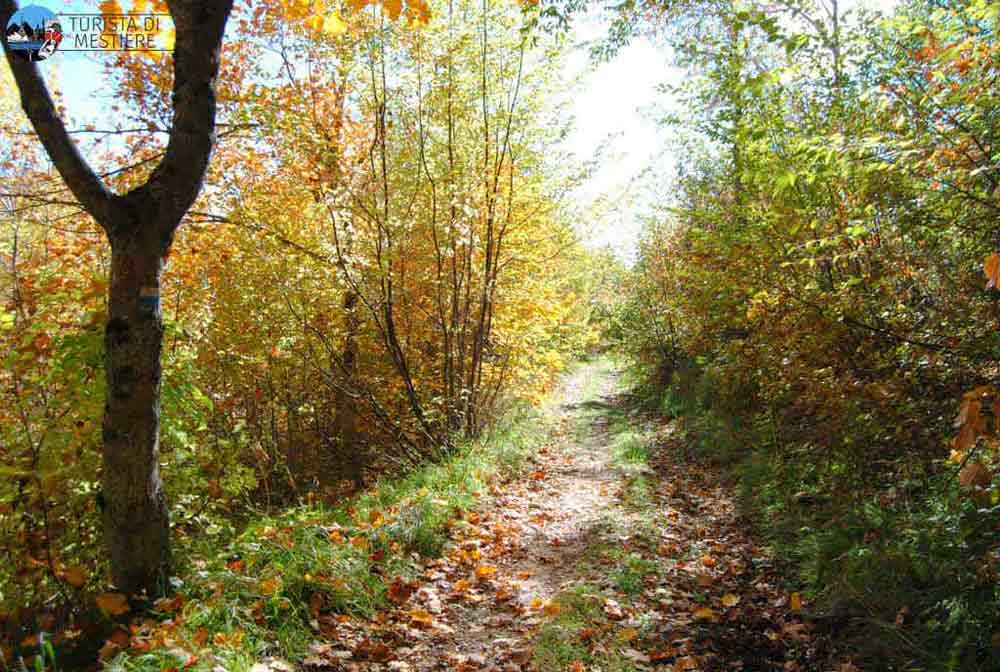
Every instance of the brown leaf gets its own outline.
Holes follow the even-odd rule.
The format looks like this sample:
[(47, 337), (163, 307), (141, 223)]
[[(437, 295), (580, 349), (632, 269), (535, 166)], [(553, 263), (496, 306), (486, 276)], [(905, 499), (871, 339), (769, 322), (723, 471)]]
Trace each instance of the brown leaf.
[(77, 566), (66, 567), (63, 577), (69, 585), (75, 588), (80, 588), (85, 585), (88, 579), (88, 574), (84, 568)]
[(374, 662), (386, 662), (394, 658), (394, 653), (386, 644), (379, 642), (374, 642), (366, 638), (360, 642), (354, 650), (354, 656), (362, 660), (368, 660)]
[(387, 596), (390, 601), (396, 604), (401, 604), (407, 601), (415, 590), (415, 586), (398, 576), (390, 585), (387, 592)]

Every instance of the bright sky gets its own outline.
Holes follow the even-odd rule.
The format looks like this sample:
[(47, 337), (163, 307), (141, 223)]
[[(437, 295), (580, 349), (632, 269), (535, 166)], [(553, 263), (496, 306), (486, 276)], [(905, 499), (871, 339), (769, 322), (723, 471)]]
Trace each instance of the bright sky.
[[(669, 138), (656, 122), (656, 107), (668, 109), (676, 103), (655, 90), (659, 84), (680, 84), (685, 72), (670, 66), (668, 51), (641, 37), (623, 49), (612, 61), (596, 65), (590, 60), (589, 45), (605, 35), (606, 25), (593, 13), (578, 19), (572, 32), (577, 46), (567, 62), (568, 78), (581, 77), (581, 83), (570, 106), (575, 121), (574, 130), (567, 139), (565, 149), (581, 162), (589, 162), (600, 156), (595, 172), (574, 195), (583, 222), (581, 234), (594, 245), (610, 245), (624, 257), (630, 256), (641, 226), (638, 214), (642, 209), (644, 195), (642, 175), (647, 171), (662, 181), (672, 175), (675, 159), (667, 149)], [(94, 123), (99, 127), (107, 124), (111, 99), (102, 72), (100, 56), (88, 53), (62, 53), (42, 66), (51, 84), (62, 90), (72, 126)], [(48, 0), (45, 4), (57, 13), (95, 11), (98, 0)], [(885, 11), (891, 10), (898, 0), (840, 0), (844, 10), (861, 3)]]
[(576, 96), (571, 109), (575, 121), (574, 130), (567, 139), (567, 149), (581, 161), (590, 161), (601, 147), (602, 154), (598, 168), (576, 195), (581, 214), (586, 215), (583, 236), (596, 246), (609, 245), (626, 257), (638, 235), (640, 224), (636, 211), (642, 196), (639, 178), (647, 169), (660, 173), (672, 172), (673, 158), (665, 149), (668, 138), (655, 119), (655, 106), (668, 106), (672, 103), (656, 91), (657, 84), (679, 83), (685, 71), (671, 66), (669, 52), (644, 38), (638, 39), (621, 50), (613, 60), (595, 65), (588, 54), (590, 45), (604, 36), (607, 27), (595, 16), (589, 16), (578, 22), (574, 30), (578, 45), (566, 66), (572, 75), (583, 74), (582, 88)]

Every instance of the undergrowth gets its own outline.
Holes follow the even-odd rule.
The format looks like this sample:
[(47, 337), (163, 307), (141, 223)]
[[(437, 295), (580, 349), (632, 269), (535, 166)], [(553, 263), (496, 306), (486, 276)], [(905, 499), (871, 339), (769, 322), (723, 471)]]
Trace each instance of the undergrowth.
[[(686, 394), (676, 385), (662, 392), (645, 387), (646, 404), (680, 420), (677, 424), (689, 449), (728, 469), (739, 486), (740, 500), (780, 559), (792, 569), (791, 586), (814, 599), (817, 632), (832, 637), (834, 650), (849, 657), (865, 671), (987, 672), (1000, 670), (1000, 527), (996, 523), (1000, 508), (995, 491), (990, 503), (976, 502), (957, 482), (954, 468), (927, 461), (922, 470), (912, 467), (901, 477), (851, 481), (851, 474), (861, 471), (848, 450), (818, 454), (812, 446), (798, 444), (777, 434), (766, 412), (755, 411), (746, 416), (727, 411), (704, 390), (712, 385), (706, 373), (697, 384), (685, 386)], [(866, 427), (856, 426), (856, 441)]]
[(176, 582), (177, 598), (160, 602), (162, 620), (149, 630), (147, 643), (115, 657), (108, 670), (134, 672), (186, 668), (196, 670), (224, 669), (234, 672), (250, 669), (264, 655), (295, 661), (303, 656), (311, 642), (321, 638), (317, 617), (323, 614), (370, 616), (387, 604), (387, 586), (396, 578), (412, 578), (420, 557), (438, 557), (448, 542), (450, 528), (471, 508), (484, 500), (492, 483), (517, 475), (525, 458), (549, 438), (543, 418), (536, 412), (523, 411), (475, 443), (468, 444), (440, 462), (426, 465), (399, 479), (385, 479), (341, 506), (305, 505), (276, 515), (255, 519), (240, 533), (221, 543), (218, 535), (188, 542)]

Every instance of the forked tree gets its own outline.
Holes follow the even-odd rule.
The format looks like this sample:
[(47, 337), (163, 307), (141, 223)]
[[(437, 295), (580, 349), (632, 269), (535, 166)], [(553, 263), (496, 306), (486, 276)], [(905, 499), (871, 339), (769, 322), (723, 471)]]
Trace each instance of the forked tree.
[[(167, 144), (159, 163), (144, 183), (125, 193), (114, 193), (91, 167), (69, 135), (36, 63), (21, 58), (4, 44), (7, 59), (19, 90), (22, 107), (52, 162), (75, 198), (103, 229), (112, 253), (105, 341), (106, 397), (102, 437), (103, 533), (113, 578), (121, 591), (159, 593), (163, 589), (170, 558), (168, 511), (158, 469), (158, 447), (163, 323), (158, 299), (163, 266), (178, 226), (200, 192), (215, 140), (216, 114), (215, 80), (219, 71), (220, 49), (233, 0), (166, 0), (177, 31), (173, 55), (173, 114)], [(14, 0), (0, 0), (0, 25), (5, 26), (18, 7)]]

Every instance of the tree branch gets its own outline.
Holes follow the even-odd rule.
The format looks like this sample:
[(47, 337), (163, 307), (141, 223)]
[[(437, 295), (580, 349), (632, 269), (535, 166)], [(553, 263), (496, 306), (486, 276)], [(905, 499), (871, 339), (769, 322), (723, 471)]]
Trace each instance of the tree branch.
[[(20, 58), (9, 49), (4, 41), (5, 55), (20, 92), (22, 107), (53, 163), (77, 199), (97, 221), (103, 223), (107, 221), (116, 197), (106, 186), (83, 157), (68, 133), (64, 123), (58, 114), (46, 84), (36, 64)], [(0, 26), (5, 26), (18, 7), (14, 0), (0, 0)]]

